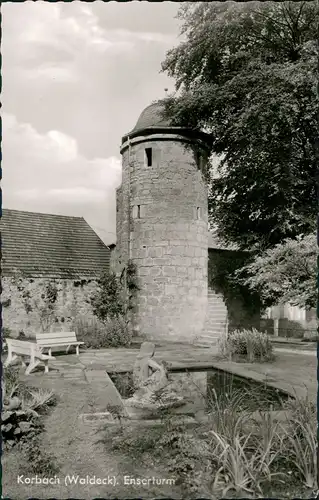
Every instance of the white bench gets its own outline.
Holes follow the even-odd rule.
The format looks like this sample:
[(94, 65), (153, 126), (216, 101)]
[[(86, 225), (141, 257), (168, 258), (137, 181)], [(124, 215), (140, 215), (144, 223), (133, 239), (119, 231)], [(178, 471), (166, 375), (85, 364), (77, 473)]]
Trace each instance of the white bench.
[(8, 349), (8, 355), (6, 360), (3, 366), (8, 366), (18, 357), (20, 357), (23, 366), (27, 366), (24, 360), (25, 356), (30, 358), (29, 364), (26, 369), (25, 374), (28, 375), (41, 363), (44, 363), (45, 369), (45, 373), (49, 373), (48, 361), (56, 359), (53, 356), (44, 354), (36, 343), (27, 341), (23, 341), (14, 339), (8, 339), (7, 337), (6, 342)]
[(53, 332), (51, 333), (46, 333), (36, 334), (36, 342), (41, 350), (48, 348), (49, 355), (51, 355), (53, 347), (67, 346), (66, 353), (72, 345), (76, 347), (76, 355), (79, 355), (79, 346), (85, 343), (77, 341), (75, 332)]

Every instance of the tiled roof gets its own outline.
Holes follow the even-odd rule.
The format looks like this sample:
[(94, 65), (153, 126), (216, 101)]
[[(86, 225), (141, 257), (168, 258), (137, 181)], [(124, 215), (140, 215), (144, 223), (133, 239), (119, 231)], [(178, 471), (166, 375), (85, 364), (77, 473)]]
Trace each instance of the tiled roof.
[(93, 277), (98, 276), (104, 271), (109, 269), (110, 251), (83, 218), (30, 212), (7, 209), (3, 209), (0, 222), (2, 259), (1, 266), (3, 276), (11, 276), (15, 274), (21, 274), (32, 277), (45, 277), (68, 278)]

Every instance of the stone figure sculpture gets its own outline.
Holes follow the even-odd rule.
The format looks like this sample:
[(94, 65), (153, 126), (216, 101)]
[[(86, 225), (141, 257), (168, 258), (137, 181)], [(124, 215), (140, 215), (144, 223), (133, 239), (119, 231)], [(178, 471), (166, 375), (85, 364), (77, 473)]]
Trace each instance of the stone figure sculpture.
[(136, 390), (147, 387), (149, 391), (153, 392), (163, 387), (168, 383), (166, 371), (163, 365), (156, 362), (153, 358), (155, 351), (155, 344), (150, 342), (144, 342), (136, 359), (133, 371), (133, 383)]
[[(167, 373), (164, 364), (158, 362), (153, 359), (155, 351), (155, 345), (150, 342), (144, 342), (136, 359), (133, 371), (133, 383), (136, 390), (132, 397), (126, 400), (125, 404), (132, 407), (148, 410), (158, 410), (162, 408), (166, 408), (183, 405), (184, 403), (184, 398), (178, 395), (173, 391), (168, 390), (170, 385), (167, 377)], [(162, 391), (165, 394), (164, 398), (160, 396)]]

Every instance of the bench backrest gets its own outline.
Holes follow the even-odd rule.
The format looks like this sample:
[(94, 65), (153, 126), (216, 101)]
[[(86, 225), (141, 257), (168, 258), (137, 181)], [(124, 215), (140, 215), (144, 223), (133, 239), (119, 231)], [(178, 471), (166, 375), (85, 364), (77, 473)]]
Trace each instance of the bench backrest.
[(31, 352), (38, 352), (39, 348), (36, 343), (27, 341), (23, 341), (14, 339), (6, 339), (8, 349), (12, 349), (12, 351), (18, 354), (21, 354), (30, 355)]
[(75, 332), (53, 332), (49, 333), (44, 333), (36, 334), (36, 341), (39, 346), (43, 346), (47, 345), (54, 346), (58, 346), (62, 344), (67, 343), (77, 342), (76, 336)]

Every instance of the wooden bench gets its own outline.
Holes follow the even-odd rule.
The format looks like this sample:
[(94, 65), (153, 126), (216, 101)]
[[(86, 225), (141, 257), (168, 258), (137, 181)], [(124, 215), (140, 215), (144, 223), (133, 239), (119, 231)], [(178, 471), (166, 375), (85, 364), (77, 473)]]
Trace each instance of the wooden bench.
[[(53, 356), (44, 354), (42, 352), (38, 345), (34, 342), (25, 341), (13, 339), (6, 339), (6, 343), (8, 348), (8, 355), (6, 360), (3, 366), (9, 366), (17, 357), (21, 358), (22, 365), (27, 367), (25, 373), (28, 376), (40, 363), (44, 363), (45, 369), (45, 373), (49, 373), (48, 361), (56, 359)], [(27, 366), (24, 359), (26, 357), (30, 357), (29, 365)]]
[(49, 355), (51, 355), (53, 347), (60, 347), (67, 346), (66, 353), (72, 345), (76, 347), (76, 355), (79, 355), (79, 346), (85, 343), (77, 341), (75, 332), (52, 332), (50, 333), (46, 333), (36, 334), (36, 342), (41, 350), (48, 348)]

